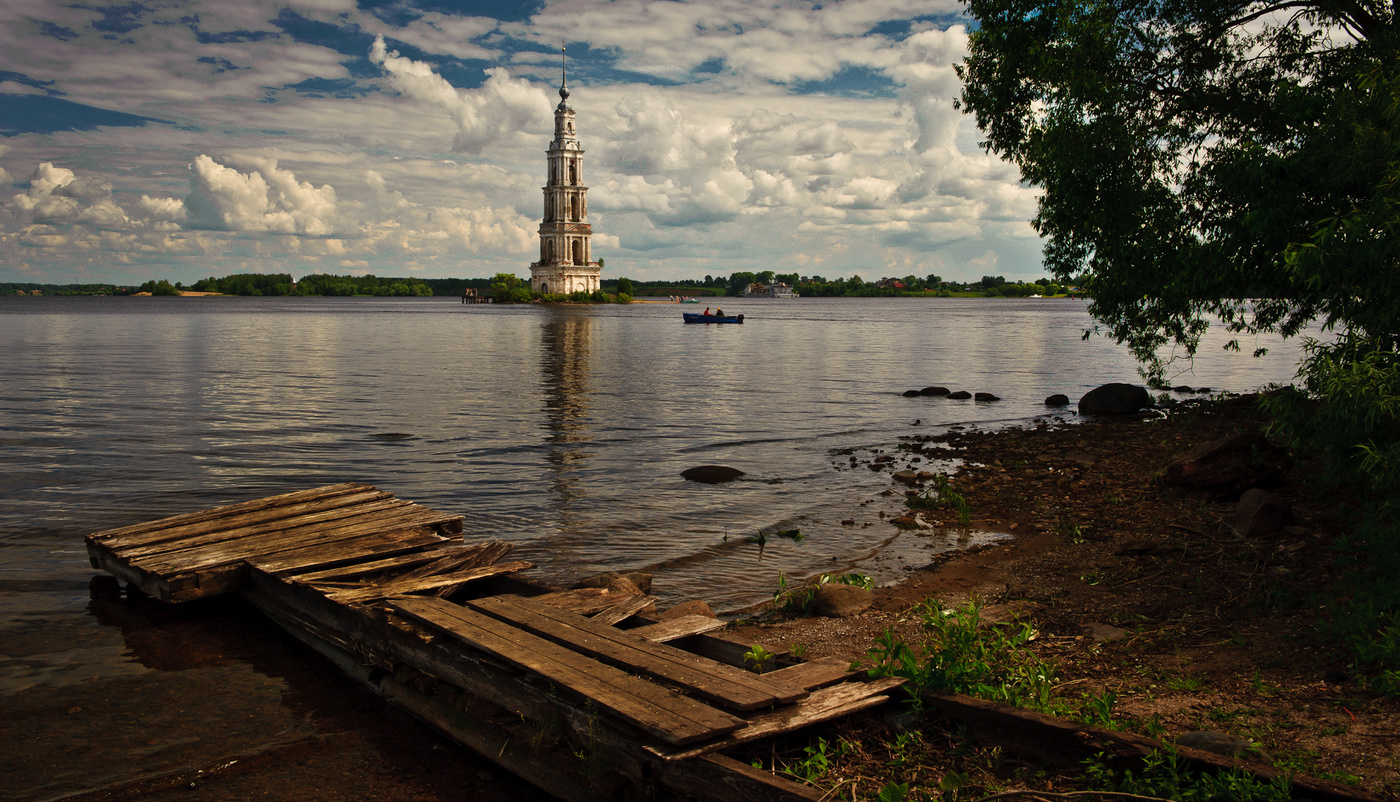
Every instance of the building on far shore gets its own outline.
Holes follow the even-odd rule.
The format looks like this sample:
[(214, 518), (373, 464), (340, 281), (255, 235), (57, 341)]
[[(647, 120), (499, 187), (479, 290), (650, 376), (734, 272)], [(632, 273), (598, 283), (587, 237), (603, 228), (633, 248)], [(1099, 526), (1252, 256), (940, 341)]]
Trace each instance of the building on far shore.
[(787, 283), (778, 283), (766, 284), (752, 283), (748, 285), (742, 294), (743, 297), (797, 298), (798, 296)]
[(575, 112), (569, 104), (566, 72), (561, 64), (560, 102), (556, 108), (554, 138), (547, 151), (548, 179), (544, 191), (544, 217), (539, 229), (540, 243), (540, 261), (531, 264), (531, 289), (537, 292), (566, 294), (600, 290), (601, 264), (591, 258), (591, 228), (587, 215), (587, 187), (582, 184), (582, 150), (575, 131)]

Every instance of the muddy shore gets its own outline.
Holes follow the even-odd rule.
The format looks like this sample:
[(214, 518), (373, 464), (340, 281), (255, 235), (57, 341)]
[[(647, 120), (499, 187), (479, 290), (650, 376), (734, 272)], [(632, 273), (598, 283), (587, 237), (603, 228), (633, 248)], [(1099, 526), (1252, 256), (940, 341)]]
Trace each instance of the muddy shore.
[[(915, 643), (922, 629), (913, 608), (930, 598), (952, 607), (976, 598), (984, 607), (983, 620), (1022, 620), (1040, 633), (1028, 648), (1055, 667), (1057, 696), (1114, 700), (1113, 717), (1123, 728), (1171, 741), (1189, 732), (1209, 731), (1247, 742), (1255, 755), (1278, 767), (1351, 784), (1394, 799), (1400, 795), (1400, 703), (1370, 692), (1348, 653), (1323, 633), (1331, 595), (1344, 592), (1333, 546), (1346, 527), (1335, 502), (1308, 481), (1319, 466), (1297, 459), (1275, 492), (1291, 503), (1295, 523), (1267, 537), (1243, 538), (1234, 532), (1235, 501), (1210, 501), (1162, 486), (1157, 475), (1175, 457), (1193, 448), (1267, 423), (1251, 396), (1177, 406), (1171, 413), (1087, 421), (1070, 426), (953, 434), (943, 443), (966, 462), (950, 480), (971, 506), (971, 526), (1017, 533), (1009, 543), (945, 554), (893, 586), (877, 589), (871, 609), (850, 619), (797, 618), (743, 626), (744, 637), (800, 648), (810, 657), (833, 656), (856, 659), (887, 629)], [(940, 770), (984, 778), (984, 788), (1005, 787), (1006, 766), (949, 763)], [(956, 515), (938, 510), (920, 525), (957, 527)], [(879, 723), (866, 723), (865, 738), (880, 737)]]

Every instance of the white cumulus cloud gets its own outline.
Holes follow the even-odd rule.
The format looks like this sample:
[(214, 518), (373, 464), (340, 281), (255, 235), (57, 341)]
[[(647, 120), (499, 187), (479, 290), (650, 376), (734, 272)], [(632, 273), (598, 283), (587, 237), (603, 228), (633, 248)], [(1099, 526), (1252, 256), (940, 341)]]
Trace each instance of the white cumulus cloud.
[(254, 168), (247, 174), (221, 164), (203, 153), (189, 166), (191, 190), (184, 203), (192, 227), (220, 230), (325, 236), (335, 232), (336, 194), (332, 186), (313, 187), (309, 182), (298, 182), (291, 171), (279, 168), (275, 159), (253, 159)]
[(383, 35), (376, 37), (369, 54), (370, 60), (384, 69), (393, 88), (414, 100), (441, 107), (451, 115), (459, 129), (452, 145), (455, 151), (480, 154), (490, 146), (518, 132), (537, 130), (542, 119), (548, 119), (551, 113), (551, 105), (545, 92), (525, 79), (514, 79), (503, 66), (486, 69), (487, 79), (481, 88), (474, 90), (459, 90), (434, 71), (431, 65), (400, 56), (396, 51), (388, 51)]

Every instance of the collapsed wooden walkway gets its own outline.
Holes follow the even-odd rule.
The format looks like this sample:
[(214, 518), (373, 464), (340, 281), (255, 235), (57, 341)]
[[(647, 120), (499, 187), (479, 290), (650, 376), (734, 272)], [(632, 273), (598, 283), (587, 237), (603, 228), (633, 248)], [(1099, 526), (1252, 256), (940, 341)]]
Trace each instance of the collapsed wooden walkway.
[(371, 688), (453, 738), (561, 799), (614, 799), (624, 787), (644, 799), (673, 794), (696, 799), (819, 799), (816, 791), (722, 754), (726, 749), (840, 717), (884, 702), (899, 680), (864, 681), (864, 675), (835, 660), (798, 661), (777, 648), (758, 652), (717, 632), (724, 623), (701, 615), (659, 622), (638, 614), (656, 601), (649, 596), (595, 589), (553, 592), (516, 576), (533, 565), (504, 559), (512, 548), (504, 542), (462, 543), (462, 516), (442, 514), (364, 484), (341, 484), (198, 512), (90, 535), (86, 543), (92, 564), (166, 602), (178, 603), (234, 591)]

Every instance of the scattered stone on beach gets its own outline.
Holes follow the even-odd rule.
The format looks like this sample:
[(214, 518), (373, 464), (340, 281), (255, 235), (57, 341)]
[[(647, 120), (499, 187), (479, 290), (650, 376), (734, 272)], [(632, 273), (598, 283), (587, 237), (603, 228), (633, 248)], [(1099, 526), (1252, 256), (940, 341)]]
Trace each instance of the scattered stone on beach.
[(1170, 388), (1172, 391), (1185, 394), (1190, 393), (1195, 393), (1194, 389), (1188, 385), (1179, 385)]
[(974, 400), (984, 402), (991, 402), (1000, 401), (999, 397), (989, 392), (978, 392), (974, 394)]
[(919, 472), (914, 470), (902, 470), (892, 474), (891, 478), (895, 481), (911, 486), (916, 485), (919, 481)]
[(1046, 398), (1044, 402), (1045, 406), (1066, 406), (1071, 402), (1066, 394), (1054, 394)]
[(1292, 519), (1291, 507), (1285, 499), (1269, 491), (1257, 488), (1253, 488), (1244, 492), (1236, 506), (1234, 530), (1241, 537), (1261, 537), (1271, 535), (1283, 529)]
[(902, 395), (905, 397), (919, 397), (921, 394), (919, 390), (911, 390), (913, 389), (904, 391)]
[(1111, 640), (1120, 640), (1128, 634), (1126, 629), (1098, 622), (1083, 624), (1081, 629), (1085, 636), (1095, 643)]
[(1159, 475), (1160, 481), (1167, 486), (1178, 487), (1209, 500), (1225, 500), (1238, 497), (1246, 490), (1257, 487), (1267, 489), (1280, 483), (1291, 462), (1286, 450), (1272, 444), (1258, 430), (1229, 436), (1204, 445), (1178, 456)]
[(1152, 397), (1145, 387), (1123, 383), (1109, 383), (1089, 391), (1079, 400), (1078, 408), (1081, 413), (1090, 414), (1131, 414), (1152, 406)]
[(812, 601), (811, 610), (814, 615), (833, 618), (844, 618), (856, 615), (870, 607), (873, 599), (870, 591), (857, 586), (838, 583), (827, 583), (817, 587)]
[(889, 520), (891, 523), (901, 528), (909, 529), (918, 528), (919, 524), (917, 519), (911, 515), (903, 515)]
[(856, 521), (855, 523), (854, 519), (844, 519), (840, 522), (842, 526), (855, 526)]
[(744, 475), (743, 471), (727, 466), (705, 465), (685, 469), (681, 474), (683, 478), (693, 481), (712, 484), (731, 481)]
[(938, 386), (931, 386), (922, 388), (917, 393), (924, 396), (946, 396), (950, 394), (950, 388)]
[(625, 574), (617, 572), (606, 572), (583, 579), (570, 586), (574, 589), (591, 588), (600, 588), (609, 589), (618, 580), (624, 578), (630, 582), (642, 593), (649, 593), (652, 586), (652, 574), (641, 572), (630, 572)]
[(678, 604), (658, 614), (657, 618), (662, 621), (675, 619), (693, 615), (698, 615), (717, 619), (718, 617), (704, 600), (690, 600)]
[(954, 400), (963, 400), (972, 398), (972, 394), (967, 391), (957, 391), (948, 394), (947, 398)]

